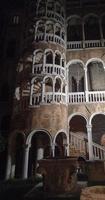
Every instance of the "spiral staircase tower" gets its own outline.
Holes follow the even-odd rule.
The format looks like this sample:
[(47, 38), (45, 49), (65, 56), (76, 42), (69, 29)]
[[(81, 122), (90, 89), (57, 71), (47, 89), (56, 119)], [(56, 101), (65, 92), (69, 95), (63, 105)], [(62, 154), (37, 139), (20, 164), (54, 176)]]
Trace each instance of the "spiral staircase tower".
[[(69, 138), (67, 131), (67, 97), (66, 68), (66, 40), (65, 7), (63, 0), (62, 1), (46, 0), (38, 0), (36, 10), (36, 14), (31, 13), (31, 18), (29, 18), (27, 13), (25, 25), (25, 34), (23, 44), (24, 47), (22, 56), (17, 67), (17, 80), (15, 92), (13, 112), (12, 120), (11, 133), (9, 141), (9, 146), (6, 179), (14, 177), (19, 178), (23, 177), (24, 178), (31, 177), (35, 174), (35, 170), (37, 165), (37, 161), (43, 158), (52, 157), (66, 156), (69, 154), (68, 145)], [(21, 159), (21, 165), (20, 165), (19, 161)], [(35, 4), (31, 5), (35, 7)], [(14, 143), (12, 142), (14, 139)]]

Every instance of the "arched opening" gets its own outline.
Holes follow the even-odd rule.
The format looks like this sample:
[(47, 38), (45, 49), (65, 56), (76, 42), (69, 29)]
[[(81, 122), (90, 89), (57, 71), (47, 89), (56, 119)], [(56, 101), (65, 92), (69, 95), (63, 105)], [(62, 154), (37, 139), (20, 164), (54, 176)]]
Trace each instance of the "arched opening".
[(56, 78), (55, 85), (55, 92), (61, 92), (61, 79), (60, 78)]
[(69, 85), (68, 89), (69, 87), (69, 92), (83, 92), (85, 88), (83, 87), (85, 86), (84, 81), (85, 81), (84, 76), (84, 72), (83, 65), (81, 63), (77, 62), (74, 63), (73, 63), (69, 66), (68, 75), (68, 85), (69, 83), (68, 87)]
[(92, 136), (93, 142), (95, 142), (96, 143), (104, 146), (103, 136), (105, 133), (105, 115), (103, 114), (96, 114), (92, 119)]
[(85, 29), (85, 40), (100, 40), (100, 33), (99, 24), (98, 17), (91, 15), (92, 16), (88, 16), (85, 20), (84, 31)]
[(34, 53), (33, 58), (33, 64), (42, 64), (43, 62), (43, 52), (40, 50), (38, 50), (38, 51)]
[(28, 172), (28, 177), (33, 177), (35, 176), (35, 172), (37, 165), (37, 161), (43, 159), (43, 158), (47, 158), (51, 156), (51, 149), (50, 138), (48, 134), (46, 132), (42, 131), (39, 131), (35, 133), (32, 137), (31, 142), (31, 146), (29, 152), (29, 157)]
[(44, 22), (40, 21), (37, 28), (37, 34), (43, 33), (44, 35), (45, 31), (45, 26)]
[(87, 145), (88, 147), (87, 141), (88, 143), (87, 135), (87, 131), (86, 124), (87, 126), (86, 120), (83, 116), (79, 115), (76, 115), (72, 117), (69, 123), (69, 136), (70, 142), (69, 140), (70, 146), (70, 155), (73, 156), (84, 156), (88, 158), (89, 154), (88, 153), (88, 149)]
[(60, 38), (61, 28), (61, 27), (57, 25), (55, 27), (55, 35), (59, 36)]
[(55, 63), (56, 65), (60, 65), (61, 57), (61, 56), (57, 51), (55, 54)]
[(53, 64), (53, 55), (52, 51), (48, 51), (47, 53), (46, 51), (46, 64)]
[(76, 115), (73, 117), (72, 118), (69, 123), (70, 129), (70, 131), (78, 134), (81, 133), (82, 134), (86, 134), (87, 133), (86, 124), (86, 120), (83, 116), (77, 115)]
[(78, 17), (74, 17), (68, 20), (67, 33), (67, 41), (79, 41), (83, 40), (82, 31), (82, 23), (80, 18)]
[(46, 27), (46, 33), (49, 34), (54, 34), (54, 28), (52, 23), (51, 22), (47, 22)]
[(33, 85), (31, 86), (32, 94), (32, 98), (31, 96), (32, 100), (32, 105), (38, 105), (41, 101), (41, 94), (42, 88), (41, 79), (36, 78), (34, 81)]
[(45, 79), (45, 92), (53, 92), (53, 82), (51, 78), (49, 77)]
[(67, 156), (67, 149), (66, 151), (67, 143), (67, 137), (65, 133), (61, 132), (57, 135), (55, 142), (55, 157), (59, 157), (57, 158)]
[[(95, 60), (97, 61), (90, 62), (87, 67), (87, 71), (88, 83), (88, 87), (89, 91), (98, 91), (96, 90), (100, 91), (104, 91), (105, 89), (105, 78), (104, 73), (105, 75), (103, 64), (99, 61)], [(101, 83), (100, 81), (101, 79)]]

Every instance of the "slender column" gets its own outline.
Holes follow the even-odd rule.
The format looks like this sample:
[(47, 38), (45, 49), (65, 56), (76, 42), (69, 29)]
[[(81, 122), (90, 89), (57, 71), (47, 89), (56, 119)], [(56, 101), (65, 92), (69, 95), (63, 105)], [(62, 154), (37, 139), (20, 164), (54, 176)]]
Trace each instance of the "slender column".
[(32, 105), (32, 101), (33, 89), (34, 84), (33, 82), (31, 86), (30, 99), (30, 105)]
[(52, 144), (51, 147), (52, 153), (52, 157), (55, 157), (55, 144)]
[(87, 125), (88, 141), (89, 153), (89, 160), (93, 160), (94, 158), (93, 152), (93, 148), (92, 135), (92, 126), (91, 125)]
[(53, 69), (52, 73), (54, 74), (55, 66), (55, 53), (53, 53)]
[(43, 73), (45, 73), (45, 69), (46, 59), (46, 55), (44, 51), (43, 60)]
[(82, 25), (82, 30), (83, 42), (83, 48), (85, 48), (85, 32), (84, 25), (84, 21)]
[(55, 100), (55, 79), (53, 82), (53, 94), (52, 92), (53, 96), (53, 103)]
[(23, 171), (22, 175), (23, 179), (28, 178), (28, 165), (29, 155), (29, 151), (31, 144), (29, 144), (29, 145), (25, 147), (24, 152), (24, 162)]
[(11, 174), (11, 167), (12, 165), (11, 156), (12, 155), (8, 154), (7, 163), (6, 170), (6, 174), (5, 178), (6, 180), (10, 178)]
[(99, 27), (100, 31), (101, 43), (103, 47), (104, 45), (104, 37), (103, 36), (102, 23), (100, 18), (99, 23)]
[(87, 103), (89, 101), (88, 96), (88, 85), (87, 72), (87, 68), (85, 68), (85, 89), (86, 101)]
[(15, 176), (15, 171), (16, 165), (14, 164), (12, 164), (11, 169), (11, 176), (9, 177), (14, 178)]
[(44, 102), (44, 98), (45, 90), (45, 81), (43, 81), (42, 84), (42, 104)]

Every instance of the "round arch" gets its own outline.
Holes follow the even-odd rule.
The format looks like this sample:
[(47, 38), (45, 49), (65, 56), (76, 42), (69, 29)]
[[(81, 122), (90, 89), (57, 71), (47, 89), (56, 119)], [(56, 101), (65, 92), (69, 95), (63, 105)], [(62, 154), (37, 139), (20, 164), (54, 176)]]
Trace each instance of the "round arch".
[(84, 22), (87, 18), (91, 17), (94, 17), (98, 19), (99, 19), (99, 16), (97, 14), (93, 13), (90, 13), (86, 15), (83, 17)]
[(52, 144), (52, 138), (50, 134), (47, 130), (41, 129), (36, 129), (32, 131), (28, 136), (26, 140), (26, 145), (30, 145), (31, 144), (31, 140), (34, 134), (36, 134), (38, 132), (43, 132), (48, 135), (48, 136), (50, 140), (50, 144)]
[(65, 129), (60, 129), (62, 130), (59, 130), (56, 134), (53, 139), (53, 143), (54, 145), (57, 137), (60, 133), (64, 133), (68, 139), (68, 135)]
[(75, 60), (70, 60), (66, 65), (66, 66), (68, 69), (70, 65), (78, 63), (81, 63), (83, 67), (84, 70), (85, 66), (85, 65), (83, 61), (79, 59), (73, 59)]
[(105, 69), (105, 65), (104, 61), (100, 58), (99, 58), (95, 57), (97, 58), (92, 58), (87, 61), (85, 66), (87, 70), (87, 68), (88, 64), (92, 62), (101, 62), (103, 66), (104, 70)]
[(93, 113), (90, 118), (89, 120), (89, 124), (91, 127), (92, 123), (92, 118), (93, 120), (94, 116), (99, 115), (105, 115), (105, 113), (103, 112), (95, 112), (97, 113)]
[(73, 117), (78, 116), (76, 115), (83, 117), (86, 121), (87, 126), (88, 124), (88, 118), (84, 115), (81, 113), (77, 113), (79, 112), (75, 113), (74, 113), (69, 116), (68, 121), (68, 126), (69, 124), (69, 123)]

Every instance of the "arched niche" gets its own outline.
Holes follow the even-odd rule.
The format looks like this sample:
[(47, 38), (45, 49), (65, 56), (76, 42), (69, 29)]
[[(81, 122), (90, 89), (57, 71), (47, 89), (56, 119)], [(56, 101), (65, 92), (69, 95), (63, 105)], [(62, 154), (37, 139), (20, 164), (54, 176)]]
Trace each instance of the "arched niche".
[(46, 77), (45, 80), (45, 92), (52, 92), (53, 90), (53, 81), (51, 77)]
[(61, 27), (57, 24), (55, 24), (55, 35), (59, 36), (60, 38), (61, 34)]
[(70, 64), (68, 72), (68, 84), (69, 92), (83, 92), (85, 88), (85, 77), (83, 65), (79, 62), (74, 62)]
[(67, 144), (67, 135), (63, 132), (61, 132), (56, 136), (55, 141), (55, 157), (59, 157), (57, 158), (67, 156), (66, 148)]
[(90, 15), (86, 17), (84, 21), (84, 25), (85, 35), (85, 40), (100, 40), (100, 31), (98, 17), (93, 15)]
[(78, 135), (86, 135), (87, 134), (87, 130), (86, 126), (87, 124), (86, 119), (82, 116), (77, 114), (73, 116), (69, 122), (69, 128), (70, 132), (73, 132), (77, 134)]
[(55, 80), (55, 92), (61, 92), (61, 85), (62, 83), (60, 78), (58, 76)]
[(104, 134), (105, 136), (105, 115), (100, 113), (95, 115), (94, 115), (91, 122), (92, 126), (92, 136), (93, 142), (95, 142), (96, 143), (104, 146), (103, 143), (102, 138)]
[(61, 61), (61, 54), (59, 52), (55, 52), (55, 63), (56, 65), (60, 65)]
[(47, 22), (46, 25), (46, 33), (49, 34), (54, 34), (54, 26), (52, 22)]
[[(104, 67), (102, 62), (97, 60), (95, 61), (96, 60), (89, 62), (87, 66), (87, 71), (88, 87), (89, 91), (97, 91), (97, 90), (101, 91), (105, 90), (105, 74)], [(101, 79), (101, 83), (100, 81)]]
[(42, 50), (38, 50), (34, 52), (33, 55), (33, 64), (42, 64), (43, 62), (43, 54)]
[(53, 64), (53, 52), (50, 50), (48, 50), (45, 54), (45, 63), (48, 64)]
[(45, 33), (45, 25), (43, 21), (41, 21), (38, 23), (37, 30), (37, 34), (44, 33)]
[(49, 135), (44, 131), (43, 130), (35, 132), (35, 135), (34, 133), (31, 139), (31, 146), (29, 152), (29, 156), (28, 171), (28, 177), (33, 177), (35, 176), (35, 172), (37, 165), (37, 161), (43, 159), (43, 158), (47, 158), (51, 156), (51, 148), (50, 139)]
[(76, 16), (75, 18), (75, 16), (73, 17), (72, 18), (68, 20), (67, 33), (67, 41), (79, 41), (83, 40), (82, 31), (82, 22), (80, 18)]

